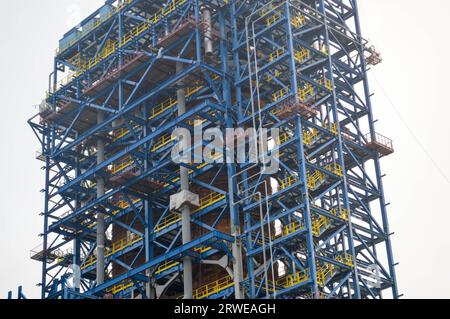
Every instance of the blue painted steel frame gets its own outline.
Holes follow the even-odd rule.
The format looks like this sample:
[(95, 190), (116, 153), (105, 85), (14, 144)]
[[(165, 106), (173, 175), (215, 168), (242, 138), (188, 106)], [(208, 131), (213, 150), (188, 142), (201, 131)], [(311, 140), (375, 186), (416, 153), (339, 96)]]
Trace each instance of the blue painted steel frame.
[[(361, 34), (356, 0), (255, 1), (159, 0), (150, 5), (143, 0), (127, 0), (113, 15), (56, 55), (48, 97), (39, 115), (28, 121), (41, 144), (45, 167), (43, 247), (34, 257), (42, 262), (42, 298), (98, 298), (112, 293), (117, 298), (140, 295), (144, 298), (154, 297), (155, 287), (170, 283), (164, 292), (173, 297), (180, 297), (182, 265), (178, 261), (189, 255), (197, 265), (222, 255), (228, 257), (232, 268), (234, 258), (231, 245), (238, 240), (246, 249), (244, 278), (239, 284), (247, 298), (383, 298), (382, 292), (390, 288), (395, 299), (398, 294), (380, 164), (381, 153), (368, 146), (376, 139), (365, 56), (366, 43)], [(179, 191), (178, 167), (170, 159), (172, 141), (167, 138), (176, 127), (184, 127), (194, 131), (194, 119), (201, 119), (206, 128), (219, 125), (223, 128), (258, 126), (280, 128), (282, 135), (271, 152), (279, 151), (280, 170), (274, 175), (265, 175), (262, 167), (251, 165), (185, 165), (191, 170), (190, 183), (203, 197), (203, 206), (192, 215), (192, 225), (202, 233), (187, 245), (181, 245), (181, 222), (169, 210), (169, 196)], [(112, 273), (102, 285), (95, 284), (96, 212), (102, 212), (112, 233), (105, 272)], [(187, 82), (189, 110), (182, 116), (175, 116), (177, 104), (172, 98), (182, 81)], [(212, 12), (211, 28), (214, 51), (211, 58), (203, 51), (207, 26), (202, 19), (204, 7)], [(79, 289), (71, 290), (67, 285), (70, 264), (81, 266), (82, 281)], [(376, 289), (368, 284), (369, 268), (374, 264), (380, 269), (382, 286)], [(97, 164), (95, 142), (98, 138), (106, 142), (107, 160)], [(106, 178), (108, 190), (104, 196), (95, 198), (97, 176)], [(110, 0), (81, 23), (88, 24), (116, 1)], [(234, 286), (213, 293), (208, 298), (232, 297)], [(59, 85), (59, 79), (68, 69), (75, 75)], [(378, 249), (385, 245), (387, 260), (379, 257)], [(96, 115), (101, 110), (105, 115), (105, 120), (97, 124)], [(183, 63), (183, 71), (175, 74), (175, 63)], [(380, 211), (371, 208), (372, 201), (379, 201)], [(227, 231), (220, 229), (221, 222), (231, 226)], [(118, 228), (128, 235), (118, 239)], [(364, 134), (364, 130), (370, 131), (370, 140)]]

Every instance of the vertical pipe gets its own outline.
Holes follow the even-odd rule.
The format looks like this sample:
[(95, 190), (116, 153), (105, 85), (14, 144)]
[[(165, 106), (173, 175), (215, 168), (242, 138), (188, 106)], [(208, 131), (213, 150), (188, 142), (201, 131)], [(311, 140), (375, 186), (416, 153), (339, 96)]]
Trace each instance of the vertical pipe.
[[(96, 281), (97, 285), (104, 283), (105, 269), (104, 270), (105, 262), (104, 264), (105, 241), (105, 223), (104, 214), (99, 211), (97, 213), (97, 253), (96, 276)], [(104, 141), (101, 136), (98, 136), (97, 145), (97, 166), (104, 162), (105, 158), (105, 148)], [(97, 199), (101, 198), (105, 193), (105, 179), (101, 176), (97, 176)], [(97, 114), (97, 124), (103, 123), (104, 119), (104, 114), (101, 110)]]
[(204, 7), (202, 12), (203, 14), (203, 21), (205, 25), (206, 30), (205, 31), (204, 45), (205, 55), (212, 55), (213, 53), (212, 31), (212, 22), (211, 11), (206, 7)]
[[(193, 299), (192, 276), (192, 259), (187, 255), (183, 260), (183, 270), (184, 292), (184, 299)], [(181, 207), (182, 219), (182, 244), (184, 245), (191, 242), (191, 211), (190, 206), (187, 204)], [(178, 115), (181, 116), (186, 112), (186, 93), (184, 87), (184, 83), (180, 81), (177, 91)], [(188, 168), (181, 164), (180, 167), (180, 177), (181, 191), (189, 191), (189, 172)], [(179, 74), (183, 72), (183, 66), (181, 62), (176, 62), (176, 73)], [(183, 141), (184, 144), (189, 141)]]
[[(153, 212), (151, 203), (153, 200), (151, 196), (149, 196), (145, 199), (144, 204), (145, 228), (145, 244), (144, 242), (145, 249), (145, 253), (146, 263), (150, 262), (154, 257), (154, 249), (152, 240), (153, 220)], [(152, 273), (150, 270), (146, 270), (146, 274), (149, 280), (149, 281), (146, 285), (146, 295), (148, 299), (156, 299), (155, 285), (154, 284)], [(148, 153), (145, 160), (144, 165), (144, 171), (147, 171), (149, 168), (149, 164), (151, 160), (150, 153)], [(144, 109), (144, 118), (149, 118), (150, 114), (150, 105), (147, 103)], [(148, 136), (149, 130), (148, 126), (144, 125), (144, 136)], [(149, 145), (145, 147), (150, 147)]]
[[(394, 300), (399, 298), (394, 258), (392, 246), (390, 238), (390, 228), (387, 214), (382, 176), (379, 154), (374, 159), (375, 168), (376, 172), (379, 191), (381, 195), (380, 200), (380, 206), (384, 231), (386, 235), (386, 249), (392, 283), (392, 292)], [(369, 116), (369, 123), (371, 135), (371, 141), (375, 140), (375, 122), (373, 116), (373, 111), (371, 101), (371, 97), (367, 74), (367, 67), (365, 59), (362, 59), (361, 65), (363, 77), (364, 90), (366, 98), (366, 104), (369, 111), (368, 118)], [(356, 35), (361, 36), (362, 32), (361, 31), (357, 1), (353, 0), (352, 2), (354, 10), (355, 20)], [(364, 45), (361, 44), (360, 53), (363, 57), (364, 53)]]
[[(241, 73), (240, 66), (239, 52), (237, 48), (239, 43), (238, 36), (238, 29), (236, 21), (236, 4), (232, 3), (230, 6), (230, 24), (233, 38), (232, 42), (234, 73), (234, 82), (239, 82)], [(247, 258), (247, 275), (249, 279), (249, 292), (248, 294), (250, 299), (254, 299), (256, 294), (254, 271), (254, 264), (252, 258)], [(236, 99), (238, 103), (237, 114), (238, 122), (244, 118), (242, 107), (242, 90), (240, 86), (235, 86)], [(232, 209), (231, 213), (234, 217), (239, 208), (234, 203), (233, 191), (239, 192), (237, 185), (236, 187), (237, 178), (235, 177), (228, 183), (235, 188), (230, 190)], [(247, 211), (244, 216), (244, 228), (251, 228), (251, 214)], [(245, 242), (245, 246), (248, 252), (251, 250), (252, 233), (248, 233)], [(248, 189), (248, 173), (244, 171), (242, 179), (244, 180), (244, 189)], [(236, 166), (229, 165), (231, 171), (228, 175), (235, 176), (237, 164)], [(232, 122), (227, 126), (233, 128), (232, 116), (231, 111), (226, 118)], [(240, 287), (237, 282), (240, 279), (235, 279), (235, 290)], [(221, 38), (224, 39), (225, 30), (221, 30)], [(236, 263), (243, 268), (243, 261)], [(229, 108), (232, 109), (232, 101), (230, 96), (230, 104)], [(235, 294), (236, 299), (241, 299), (238, 297), (244, 297)], [(228, 96), (231, 92), (231, 88), (229, 88)], [(222, 53), (221, 56), (228, 56)], [(228, 65), (229, 68), (229, 62), (225, 60)], [(241, 255), (237, 254), (236, 256), (240, 257)], [(235, 216), (234, 219), (238, 219)], [(242, 242), (240, 245), (243, 246)]]

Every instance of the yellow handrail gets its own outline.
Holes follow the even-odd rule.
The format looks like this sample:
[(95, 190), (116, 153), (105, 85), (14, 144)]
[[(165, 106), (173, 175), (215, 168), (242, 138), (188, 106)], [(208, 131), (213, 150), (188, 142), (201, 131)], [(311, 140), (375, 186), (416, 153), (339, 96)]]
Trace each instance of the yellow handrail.
[(207, 195), (200, 199), (200, 207), (194, 211), (194, 213), (198, 212), (214, 204), (223, 200), (226, 196), (222, 194), (214, 192), (213, 192), (208, 195)]
[(134, 164), (134, 161), (130, 154), (126, 156), (118, 161), (119, 162), (114, 163), (112, 169), (112, 174), (115, 175), (129, 167)]
[(227, 276), (214, 282), (203, 286), (195, 290), (194, 294), (193, 295), (193, 299), (203, 299), (215, 294), (216, 294), (224, 290), (233, 286), (234, 282), (231, 276)]
[[(106, 248), (105, 258), (106, 256), (106, 258), (111, 256), (143, 240), (143, 236), (135, 235), (129, 238), (124, 238), (112, 244), (112, 246)], [(83, 270), (93, 265), (97, 262), (97, 258), (94, 254), (87, 259), (82, 263), (81, 269)]]
[(176, 213), (171, 213), (173, 214), (170, 214), (161, 221), (155, 228), (155, 232), (159, 232), (166, 228), (167, 228), (172, 225), (178, 223), (182, 219), (181, 215)]
[(297, 16), (292, 18), (291, 20), (291, 24), (296, 28), (298, 28), (306, 23), (306, 19), (304, 15), (299, 15)]
[(140, 24), (121, 37), (120, 39), (115, 42), (109, 42), (102, 51), (93, 58), (89, 60), (85, 61), (80, 61), (80, 64), (76, 66), (79, 68), (78, 75), (93, 68), (102, 61), (110, 56), (118, 50), (127, 44), (135, 38), (151, 28), (151, 26), (157, 23), (162, 20), (168, 15), (173, 12), (182, 5), (188, 1), (186, 0), (173, 0), (167, 7), (161, 8), (158, 12), (153, 15), (146, 21)]
[(325, 169), (329, 171), (338, 176), (343, 177), (343, 167), (340, 165), (336, 163), (334, 163), (326, 165)]
[(171, 261), (167, 261), (159, 267), (155, 273), (157, 275), (162, 273), (167, 270), (171, 269), (181, 264), (178, 262)]
[(321, 183), (325, 180), (325, 174), (320, 171), (316, 170), (312, 175), (308, 175), (308, 185), (309, 189), (314, 190), (318, 188)]

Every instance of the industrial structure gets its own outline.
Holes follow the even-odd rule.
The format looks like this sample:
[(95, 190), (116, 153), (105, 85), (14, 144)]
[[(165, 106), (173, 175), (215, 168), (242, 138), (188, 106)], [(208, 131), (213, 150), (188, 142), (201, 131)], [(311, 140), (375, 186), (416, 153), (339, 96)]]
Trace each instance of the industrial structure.
[[(37, 157), (44, 162), (45, 177), (42, 244), (31, 252), (31, 258), (42, 262), (42, 298), (79, 299), (88, 298), (199, 299), (316, 298), (398, 298), (397, 287), (380, 163), (380, 158), (393, 153), (392, 141), (376, 133), (367, 76), (368, 66), (381, 62), (381, 57), (361, 35), (356, 0), (291, 0), (285, 1), (209, 0), (108, 0), (104, 5), (67, 33), (60, 41), (49, 82), (49, 91), (36, 116), (28, 121), (43, 147)], [(176, 142), (172, 131), (181, 127), (193, 131), (199, 126), (205, 128), (279, 128), (281, 134), (272, 140), (271, 153), (280, 166), (276, 174), (267, 174), (264, 163), (174, 163), (171, 152)]]

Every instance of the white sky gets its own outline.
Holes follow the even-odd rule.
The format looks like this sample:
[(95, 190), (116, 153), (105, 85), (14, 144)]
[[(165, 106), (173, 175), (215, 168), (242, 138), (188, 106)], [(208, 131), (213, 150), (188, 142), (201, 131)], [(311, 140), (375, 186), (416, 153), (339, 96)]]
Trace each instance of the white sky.
[[(384, 63), (371, 70), (371, 88), (375, 95), (373, 102), (379, 132), (395, 140), (396, 154), (383, 160), (382, 167), (386, 174), (385, 185), (387, 200), (393, 204), (389, 208), (391, 230), (396, 233), (393, 238), (394, 254), (399, 265), (397, 269), (399, 288), (406, 298), (450, 298), (450, 276), (447, 268), (450, 261), (449, 207), (439, 202), (450, 195), (449, 139), (450, 102), (446, 95), (449, 90), (446, 75), (450, 73), (447, 15), (450, 10), (450, 0), (428, 0), (427, 6), (430, 10), (424, 11), (423, 0), (359, 0), (362, 27), (364, 34), (383, 53)], [(80, 20), (101, 5), (103, 0), (17, 0), (3, 2), (0, 14), (0, 97), (3, 106), (0, 115), (0, 206), (0, 298), (6, 297), (8, 290), (14, 290), (22, 284), (28, 297), (39, 297), (39, 289), (35, 286), (41, 279), (40, 263), (29, 260), (29, 250), (39, 243), (37, 235), (42, 232), (42, 218), (38, 216), (43, 206), (43, 197), (39, 191), (43, 187), (44, 175), (40, 168), (43, 164), (34, 159), (38, 143), (26, 121), (37, 112), (32, 106), (40, 103), (46, 90), (48, 75), (52, 68), (52, 60), (58, 41), (67, 30), (77, 22), (78, 9)]]

